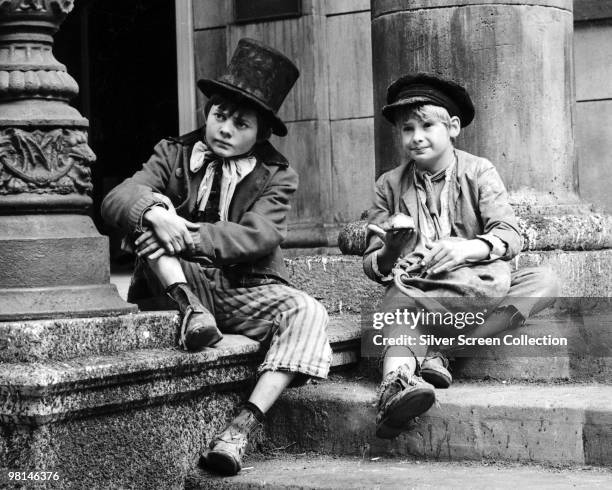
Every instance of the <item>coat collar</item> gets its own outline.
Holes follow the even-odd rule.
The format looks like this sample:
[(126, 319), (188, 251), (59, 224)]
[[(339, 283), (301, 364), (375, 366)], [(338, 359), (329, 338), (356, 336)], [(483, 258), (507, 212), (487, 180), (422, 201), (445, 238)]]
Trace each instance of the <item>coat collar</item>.
[(229, 211), (229, 221), (237, 221), (242, 214), (247, 210), (260, 195), (270, 179), (273, 171), (259, 160), (254, 169), (239, 183), (231, 203)]
[[(252, 172), (238, 185), (229, 210), (229, 221), (236, 221), (252, 204), (258, 197), (272, 175), (271, 166), (288, 167), (288, 162), (285, 157), (276, 150), (270, 142), (266, 141), (254, 147), (254, 155), (257, 159), (256, 165)], [(188, 210), (194, 209), (197, 196), (197, 191), (204, 175), (202, 171), (192, 174), (189, 170), (189, 165), (192, 149), (196, 142), (202, 140), (203, 127), (177, 138), (167, 138), (181, 145), (180, 152), (182, 156), (184, 174), (187, 180), (188, 196), (181, 208)]]

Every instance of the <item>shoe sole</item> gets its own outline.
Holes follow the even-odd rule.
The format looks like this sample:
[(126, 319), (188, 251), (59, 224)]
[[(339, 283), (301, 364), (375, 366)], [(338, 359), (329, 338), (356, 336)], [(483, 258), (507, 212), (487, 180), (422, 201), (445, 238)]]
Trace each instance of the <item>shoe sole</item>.
[(201, 456), (207, 468), (224, 475), (231, 476), (236, 475), (241, 470), (241, 466), (230, 453), (222, 451), (209, 451), (206, 455)]
[(451, 385), (452, 381), (452, 377), (447, 376), (439, 371), (431, 369), (421, 369), (420, 374), (423, 380), (431, 384), (436, 388), (446, 389)]
[(424, 388), (419, 388), (409, 393), (411, 394), (399, 402), (393, 409), (392, 413), (378, 423), (376, 429), (376, 437), (384, 439), (391, 439), (396, 437), (402, 432), (409, 421), (427, 411), (435, 403), (435, 394), (432, 389)]
[(186, 350), (191, 351), (197, 350), (206, 347), (210, 347), (222, 340), (223, 336), (217, 328), (209, 328), (205, 329), (200, 329), (194, 332), (188, 333), (185, 339), (185, 346)]

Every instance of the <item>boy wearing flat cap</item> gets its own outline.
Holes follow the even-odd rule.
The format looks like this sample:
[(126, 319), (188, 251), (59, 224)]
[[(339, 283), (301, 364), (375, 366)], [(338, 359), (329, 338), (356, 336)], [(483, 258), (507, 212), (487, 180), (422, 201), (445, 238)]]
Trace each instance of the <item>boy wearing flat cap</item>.
[(139, 258), (127, 299), (145, 308), (166, 306), (165, 297), (171, 298), (170, 307), (178, 307), (181, 319), (179, 345), (190, 352), (215, 345), (228, 333), (245, 335), (269, 347), (259, 371), (259, 378), (249, 399), (227, 428), (215, 437), (200, 460), (208, 467), (226, 474), (239, 472), (250, 432), (263, 422), (264, 415), (285, 388), (292, 382), (309, 377), (326, 378), (330, 366), (331, 352), (326, 333), (328, 318), (325, 308), (309, 295), (288, 286), (280, 245), (286, 235), (290, 197), (297, 189), (298, 177), (285, 158), (267, 141), (271, 133), (284, 136), (288, 131), (276, 113), (300, 74), (297, 68), (283, 54), (254, 40), (241, 39), (225, 73), (216, 80), (199, 80), (198, 87), (209, 99), (205, 108), (206, 126), (181, 137), (165, 139), (158, 144), (153, 155), (142, 169), (110, 192), (103, 202), (102, 215), (107, 222), (123, 230)]
[(476, 113), (469, 95), (461, 85), (433, 74), (421, 73), (402, 77), (389, 86), (383, 114), (400, 132), (402, 148), (409, 157), (409, 161), (382, 175), (376, 183), (375, 201), (369, 212), (367, 247), (363, 258), (364, 271), (371, 279), (388, 286), (380, 311), (393, 312), (399, 309), (436, 313), (481, 311), (481, 321), (468, 326), (464, 322), (442, 323), (439, 316), (431, 325), (422, 322), (407, 326), (397, 322), (385, 328), (385, 338), (398, 339), (408, 331), (414, 342), (387, 342), (382, 358), (383, 379), (379, 391), (376, 435), (382, 438), (394, 438), (408, 427), (412, 419), (428, 410), (435, 401), (435, 388), (448, 388), (452, 381), (447, 359), (432, 342), (418, 342), (422, 338), (456, 337), (460, 333), (469, 337), (488, 337), (523, 324), (526, 318), (549, 306), (557, 292), (557, 280), (548, 269), (534, 268), (511, 273), (508, 261), (519, 253), (522, 247), (522, 238), (504, 186), (494, 166), (487, 160), (456, 149), (453, 143), (462, 128), (470, 124)]

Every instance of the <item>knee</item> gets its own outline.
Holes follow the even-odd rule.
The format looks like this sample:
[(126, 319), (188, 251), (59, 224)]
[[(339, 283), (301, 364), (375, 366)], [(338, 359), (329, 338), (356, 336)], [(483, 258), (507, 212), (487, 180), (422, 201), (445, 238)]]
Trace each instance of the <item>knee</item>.
[(326, 329), (329, 321), (329, 317), (326, 309), (319, 301), (308, 295), (303, 294), (300, 299), (298, 308), (302, 310), (304, 316), (307, 320), (305, 322), (309, 328), (319, 328)]
[(325, 307), (319, 301), (315, 299), (310, 297), (310, 304), (309, 308), (313, 313), (319, 321), (322, 324), (326, 327), (329, 321), (328, 313)]

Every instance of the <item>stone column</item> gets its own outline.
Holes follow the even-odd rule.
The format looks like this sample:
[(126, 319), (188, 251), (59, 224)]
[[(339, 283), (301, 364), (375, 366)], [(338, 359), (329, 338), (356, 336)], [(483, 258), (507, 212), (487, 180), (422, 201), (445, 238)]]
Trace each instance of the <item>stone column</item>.
[(542, 205), (575, 203), (578, 183), (575, 163), (573, 131), (575, 101), (572, 47), (573, 25), (572, 0), (537, 0), (528, 2), (515, 0), (372, 0), (372, 32), (375, 105), (376, 165), (377, 175), (392, 167), (402, 158), (393, 140), (394, 132), (380, 114), (388, 84), (404, 73), (423, 71), (439, 73), (464, 83), (473, 99), (476, 109), (476, 118), (459, 138), (458, 147), (491, 160), (499, 170), (516, 203)]
[(108, 240), (99, 234), (87, 213), (91, 203), (91, 167), (96, 157), (87, 142), (88, 121), (67, 102), (78, 93), (78, 85), (52, 54), (53, 35), (73, 6), (73, 0), (0, 0), (0, 321), (65, 316), (107, 315), (134, 311), (135, 307), (121, 300), (114, 286), (110, 284)]
[[(573, 66), (573, 17), (571, 0), (372, 0), (372, 35), (375, 120), (376, 176), (395, 166), (405, 158), (399, 150), (396, 131), (380, 114), (386, 95), (386, 88), (393, 80), (406, 73), (433, 72), (458, 80), (466, 86), (476, 105), (476, 117), (473, 123), (462, 131), (457, 143), (459, 148), (491, 160), (501, 174), (517, 212), (525, 241), (524, 250), (580, 250), (612, 248), (612, 217), (596, 213), (578, 197), (578, 177), (574, 146), (575, 102)], [(361, 253), (365, 244), (364, 225), (360, 222), (348, 226), (339, 236), (339, 245), (344, 254)]]

